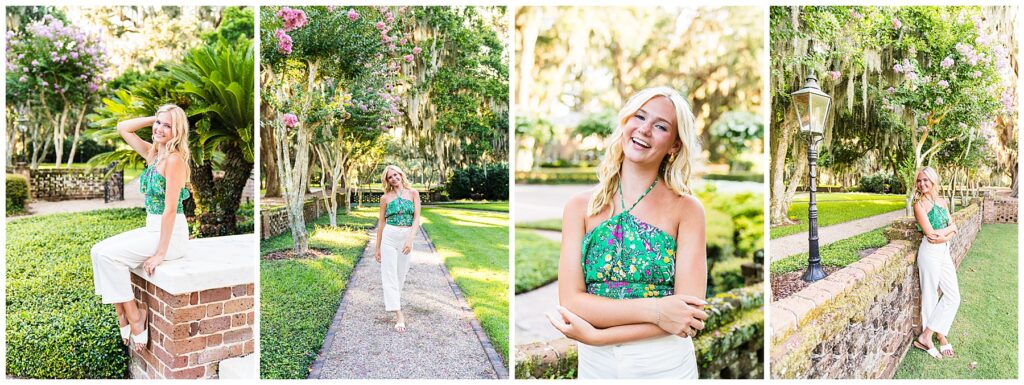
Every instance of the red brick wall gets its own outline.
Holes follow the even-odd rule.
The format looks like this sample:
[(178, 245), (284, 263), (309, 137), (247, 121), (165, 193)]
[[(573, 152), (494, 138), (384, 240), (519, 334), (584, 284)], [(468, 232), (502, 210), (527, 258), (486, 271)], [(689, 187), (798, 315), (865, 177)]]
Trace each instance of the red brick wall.
[(133, 378), (217, 378), (219, 361), (254, 353), (254, 284), (247, 284), (175, 295), (169, 293), (132, 273), (132, 282), (137, 300), (148, 305), (150, 339), (146, 349), (140, 352), (133, 352), (130, 370)]

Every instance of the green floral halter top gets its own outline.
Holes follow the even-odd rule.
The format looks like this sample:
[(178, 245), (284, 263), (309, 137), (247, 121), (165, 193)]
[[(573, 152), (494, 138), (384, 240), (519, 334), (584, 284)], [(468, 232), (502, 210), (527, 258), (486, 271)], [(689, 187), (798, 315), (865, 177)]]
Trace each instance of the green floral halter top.
[(582, 259), (585, 285), (588, 293), (609, 298), (621, 299), (670, 296), (674, 291), (676, 240), (664, 231), (633, 216), (629, 212), (657, 185), (658, 179), (626, 210), (622, 196), (621, 181), (619, 185), (619, 194), (623, 211), (604, 221), (584, 236), (582, 246)]
[[(145, 196), (145, 206), (147, 214), (163, 214), (165, 207), (166, 183), (166, 179), (156, 171), (156, 166), (159, 161), (159, 158), (146, 168), (140, 178), (140, 192)], [(186, 187), (180, 190), (176, 211), (179, 215), (184, 213), (182, 202), (190, 197), (190, 194)]]
[(412, 226), (415, 207), (413, 201), (402, 197), (404, 190), (399, 190), (396, 198), (392, 200), (387, 204), (385, 214), (386, 220), (386, 224), (396, 226), (407, 227)]
[[(949, 211), (945, 208), (938, 205), (935, 201), (928, 198), (929, 202), (932, 202), (932, 207), (927, 214), (928, 219), (931, 226), (934, 230), (942, 229), (948, 227), (951, 221)], [(921, 230), (919, 224), (918, 226), (919, 230)]]

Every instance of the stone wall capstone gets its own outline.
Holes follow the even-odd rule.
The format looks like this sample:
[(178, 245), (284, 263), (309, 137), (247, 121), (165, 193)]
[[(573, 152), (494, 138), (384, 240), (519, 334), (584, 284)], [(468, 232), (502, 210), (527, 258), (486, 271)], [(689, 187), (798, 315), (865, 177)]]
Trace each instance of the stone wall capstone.
[[(840, 379), (868, 379), (891, 378), (920, 328), (920, 285), (915, 256), (922, 236), (911, 217), (894, 220), (885, 233), (890, 242), (884, 247), (788, 297), (772, 303), (770, 315), (772, 355), (770, 359), (772, 378), (791, 379), (817, 378)], [(953, 214), (953, 219), (960, 230), (951, 242), (951, 254), (958, 267), (980, 229), (982, 221), (981, 202), (976, 202)]]

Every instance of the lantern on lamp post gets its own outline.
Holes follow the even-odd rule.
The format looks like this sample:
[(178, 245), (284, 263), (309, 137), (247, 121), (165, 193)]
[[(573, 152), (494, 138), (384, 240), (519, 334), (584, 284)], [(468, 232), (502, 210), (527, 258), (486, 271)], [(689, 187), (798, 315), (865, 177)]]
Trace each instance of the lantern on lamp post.
[(809, 243), (808, 260), (808, 266), (801, 278), (807, 282), (814, 282), (822, 279), (827, 275), (821, 265), (818, 238), (818, 213), (816, 203), (816, 164), (818, 157), (817, 148), (823, 138), (825, 122), (829, 112), (831, 101), (831, 97), (820, 89), (814, 76), (810, 75), (806, 79), (804, 86), (791, 94), (796, 112), (800, 133), (806, 137), (808, 142), (808, 185), (809, 189), (808, 224), (809, 231), (808, 238)]

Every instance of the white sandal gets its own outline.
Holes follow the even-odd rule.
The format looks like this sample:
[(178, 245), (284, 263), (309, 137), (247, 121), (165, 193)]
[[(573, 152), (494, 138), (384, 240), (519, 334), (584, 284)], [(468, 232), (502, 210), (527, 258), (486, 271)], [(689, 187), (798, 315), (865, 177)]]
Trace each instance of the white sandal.
[(129, 345), (129, 340), (131, 331), (131, 327), (130, 322), (128, 325), (122, 326), (119, 327), (120, 331), (121, 340), (125, 345)]
[(913, 346), (924, 351), (932, 357), (936, 359), (942, 359), (943, 357), (937, 349), (933, 346), (929, 348), (924, 345), (915, 339)]
[[(941, 345), (939, 348), (940, 353), (944, 356), (947, 357), (951, 357), (949, 358), (955, 357), (955, 353), (951, 344), (947, 343), (948, 344)], [(949, 355), (945, 355), (947, 351), (951, 353), (953, 353)]]
[(395, 328), (396, 332), (403, 333), (406, 331), (406, 326), (404, 322), (399, 322), (395, 324)]
[(146, 315), (142, 317), (145, 326), (143, 331), (138, 334), (132, 334), (131, 336), (132, 348), (138, 347), (138, 349), (132, 349), (138, 351), (145, 348), (148, 344), (148, 339), (149, 335), (148, 330), (148, 310), (140, 310)]

